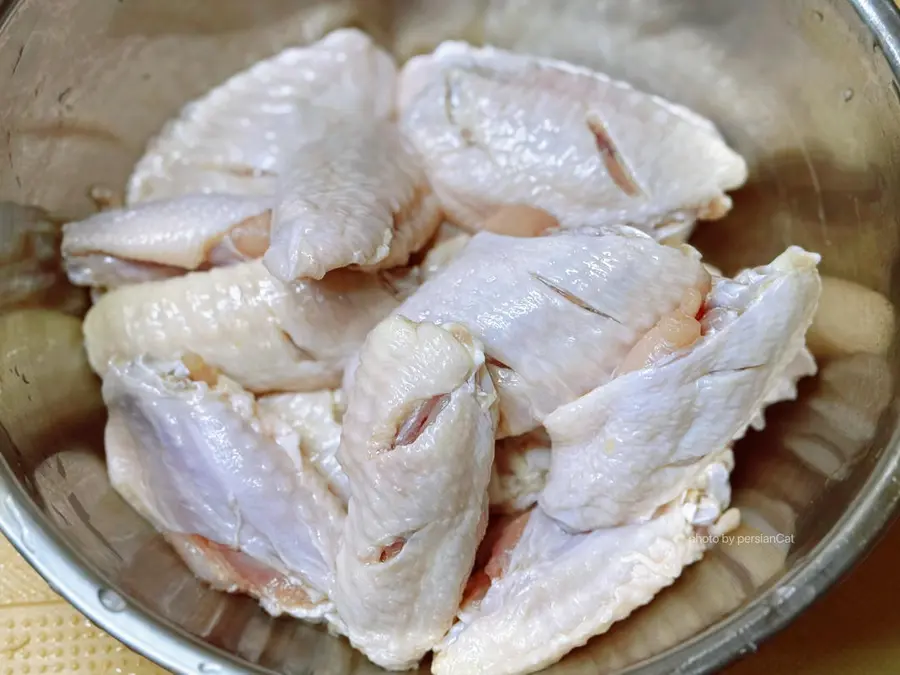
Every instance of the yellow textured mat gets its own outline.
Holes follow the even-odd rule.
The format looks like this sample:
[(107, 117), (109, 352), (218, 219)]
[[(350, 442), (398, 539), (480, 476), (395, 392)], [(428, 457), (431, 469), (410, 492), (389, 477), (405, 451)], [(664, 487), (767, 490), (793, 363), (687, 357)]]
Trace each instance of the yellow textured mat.
[(4, 538), (0, 535), (0, 675), (160, 675), (166, 672), (128, 649), (87, 620), (62, 598), (55, 594), (18, 554)]

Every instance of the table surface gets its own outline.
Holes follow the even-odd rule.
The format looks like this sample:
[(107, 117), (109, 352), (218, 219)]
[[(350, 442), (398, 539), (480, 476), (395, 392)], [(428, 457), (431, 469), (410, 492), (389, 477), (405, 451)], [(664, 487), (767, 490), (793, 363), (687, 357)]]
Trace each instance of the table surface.
[[(858, 675), (895, 674), (900, 662), (900, 585), (897, 572), (900, 567), (900, 527), (898, 523), (888, 534), (871, 555), (807, 612), (782, 632), (762, 645), (759, 652), (728, 668), (725, 675), (758, 675), (787, 672), (797, 675), (853, 674)], [(31, 675), (55, 673), (78, 675), (163, 675), (164, 671), (131, 651), (94, 626), (51, 590), (0, 535), (0, 675)]]

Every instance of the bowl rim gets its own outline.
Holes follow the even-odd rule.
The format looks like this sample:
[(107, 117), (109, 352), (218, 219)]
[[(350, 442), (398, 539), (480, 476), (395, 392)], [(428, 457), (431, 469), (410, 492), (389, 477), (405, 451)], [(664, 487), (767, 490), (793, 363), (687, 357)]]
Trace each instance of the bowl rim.
[[(717, 622), (690, 639), (628, 668), (625, 672), (646, 675), (700, 675), (715, 671), (744, 655), (756, 651), (758, 644), (792, 621), (866, 555), (896, 517), (900, 501), (900, 426), (894, 429), (870, 475), (837, 523), (795, 568), (733, 616)], [(103, 630), (138, 653), (162, 667), (183, 675), (246, 675), (250, 673), (277, 674), (266, 668), (247, 662), (188, 633), (135, 600), (127, 600), (107, 584), (91, 562), (68, 543), (19, 483), (6, 458), (0, 455), (0, 531), (52, 589)], [(900, 80), (900, 10), (893, 0), (847, 0), (864, 23), (868, 26), (896, 81)], [(6, 28), (22, 0), (0, 0), (0, 32)], [(0, 430), (12, 442), (2, 424)]]

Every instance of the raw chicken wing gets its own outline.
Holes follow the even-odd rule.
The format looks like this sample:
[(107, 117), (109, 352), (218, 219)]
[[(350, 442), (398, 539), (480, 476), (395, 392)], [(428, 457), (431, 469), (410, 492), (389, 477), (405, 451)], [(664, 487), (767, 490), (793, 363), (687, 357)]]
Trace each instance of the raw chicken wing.
[(379, 665), (393, 669), (412, 668), (450, 629), (487, 522), (488, 498), (495, 430), (495, 396), (480, 344), (461, 326), (411, 322), (401, 317), (392, 317), (375, 328), (364, 346), (348, 400), (339, 457), (349, 477), (352, 495), (337, 563), (336, 603), (352, 644)]
[(193, 353), (253, 392), (310, 391), (339, 385), (345, 361), (358, 350), (369, 330), (397, 306), (399, 301), (376, 276), (339, 270), (322, 280), (283, 284), (270, 276), (259, 260), (190, 274), (176, 278), (123, 287), (104, 295), (88, 313), (84, 322), (85, 344), (91, 366), (103, 377), (111, 360), (146, 355), (163, 359), (177, 359)]
[(111, 482), (121, 495), (165, 534), (194, 536), (191, 563), (196, 569), (205, 550), (208, 564), (213, 567), (217, 553), (221, 560), (218, 575), (210, 571), (205, 578), (232, 579), (229, 587), (258, 595), (271, 612), (287, 611), (304, 618), (322, 618), (332, 611), (329, 595), (334, 583), (333, 565), (345, 513), (340, 500), (329, 491), (325, 481), (309, 464), (294, 461), (274, 440), (264, 434), (255, 415), (253, 397), (225, 377), (219, 377), (214, 385), (193, 378), (188, 366), (180, 361), (162, 362), (142, 358), (131, 362), (119, 361), (111, 365), (104, 378), (103, 395), (110, 412), (107, 434), (107, 456)]
[(323, 599), (311, 599), (317, 595), (311, 592), (305, 582), (286, 573), (282, 573), (242, 552), (197, 535), (166, 534), (165, 538), (195, 576), (217, 590), (230, 593), (240, 593), (256, 598), (264, 610), (273, 616), (289, 615), (299, 618), (315, 621), (330, 610), (330, 604)]
[(525, 433), (540, 425), (546, 415), (606, 382), (640, 337), (664, 315), (676, 307), (687, 289), (706, 289), (710, 281), (697, 252), (688, 247), (676, 248), (660, 245), (649, 236), (631, 227), (609, 227), (558, 231), (551, 235), (533, 238), (508, 237), (485, 232), (477, 233), (445, 269), (425, 283), (396, 312), (414, 321), (457, 322), (467, 327), (485, 346), (490, 369), (500, 395), (500, 437)]
[[(793, 246), (767, 266), (746, 271), (732, 280), (718, 278), (706, 300), (701, 321), (689, 318), (696, 328), (688, 347), (669, 354), (655, 354), (641, 368), (624, 374), (546, 417), (545, 424), (552, 440), (551, 471), (539, 503), (546, 513), (574, 532), (643, 521), (680, 493), (714, 454), (742, 435), (766, 403), (785, 394), (783, 378), (787, 367), (811, 363), (805, 351), (805, 334), (813, 318), (821, 286), (816, 266), (820, 257)], [(667, 316), (654, 331), (674, 319)]]
[(742, 186), (748, 175), (745, 161), (728, 147), (711, 122), (686, 109), (595, 72), (559, 61), (516, 54), (489, 47), (478, 48), (459, 42), (445, 42), (432, 54), (411, 59), (401, 73), (399, 93), (403, 126), (421, 152), (433, 186), (449, 218), (466, 228), (477, 229), (504, 203), (538, 206), (553, 215), (564, 227), (629, 223), (652, 233), (657, 238), (686, 237), (695, 219), (720, 219), (732, 206), (726, 191)]
[(301, 278), (319, 278), (332, 269), (353, 265), (370, 270), (406, 265), (410, 255), (425, 245), (441, 223), (441, 213), (419, 160), (393, 123), (378, 121), (339, 129), (321, 141), (308, 145), (291, 160), (280, 189), (272, 223), (271, 245), (264, 258), (267, 267), (274, 276), (285, 281)]
[(273, 195), (285, 164), (305, 144), (325, 137), (336, 123), (355, 118), (362, 125), (391, 116), (394, 107), (396, 67), (392, 58), (363, 33), (354, 29), (336, 30), (310, 46), (290, 48), (243, 71), (199, 99), (187, 105), (176, 120), (169, 122), (152, 142), (132, 173), (127, 192), (128, 204), (196, 193), (225, 193), (247, 195)]
[(736, 527), (739, 517), (735, 510), (726, 511), (730, 497), (728, 475), (734, 461), (728, 449), (718, 456), (713, 473), (700, 475), (689, 491), (668, 505), (653, 519), (644, 523), (572, 535), (538, 508), (509, 522), (507, 532), (498, 538), (484, 576), (490, 587), (469, 599), (448, 637), (436, 648), (432, 671), (437, 675), (515, 675), (537, 671), (552, 663), (650, 601), (661, 590), (676, 580), (684, 567), (698, 560), (713, 538), (701, 535), (721, 533)]
[(261, 257), (268, 245), (272, 199), (265, 197), (247, 197), (227, 195), (195, 195), (142, 204), (129, 208), (104, 211), (78, 222), (65, 225), (61, 248), (69, 280), (76, 285), (112, 287), (181, 275), (186, 270), (196, 270), (205, 266), (225, 265)]

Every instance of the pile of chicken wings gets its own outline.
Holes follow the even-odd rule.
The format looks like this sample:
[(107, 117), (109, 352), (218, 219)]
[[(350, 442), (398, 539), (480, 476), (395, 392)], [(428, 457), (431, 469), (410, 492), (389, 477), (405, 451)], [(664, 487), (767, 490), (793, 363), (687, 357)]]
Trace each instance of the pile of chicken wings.
[(718, 220), (732, 208), (728, 193), (746, 181), (747, 165), (709, 121), (685, 108), (575, 65), (450, 41), (401, 67), (363, 32), (343, 28), (306, 47), (289, 49), (256, 64), (187, 106), (151, 141), (128, 182), (126, 204), (66, 225), (62, 250), (70, 281), (92, 288), (94, 302), (84, 321), (85, 346), (109, 410), (105, 447), (115, 490), (164, 534), (195, 574), (219, 589), (253, 595), (268, 612), (328, 623), (374, 662), (389, 669), (413, 668), (430, 651), (437, 675), (526, 673), (540, 669), (629, 615), (701, 557), (712, 538), (737, 526), (740, 514), (730, 506), (731, 448), (771, 403), (796, 397), (795, 382), (817, 370), (805, 340), (820, 293), (817, 255), (792, 246), (768, 264), (726, 278), (686, 242), (697, 220)]

